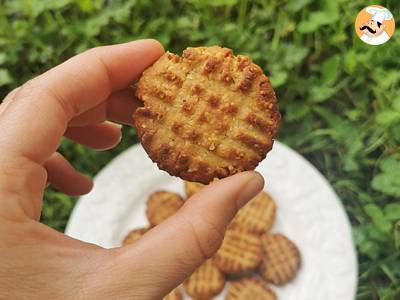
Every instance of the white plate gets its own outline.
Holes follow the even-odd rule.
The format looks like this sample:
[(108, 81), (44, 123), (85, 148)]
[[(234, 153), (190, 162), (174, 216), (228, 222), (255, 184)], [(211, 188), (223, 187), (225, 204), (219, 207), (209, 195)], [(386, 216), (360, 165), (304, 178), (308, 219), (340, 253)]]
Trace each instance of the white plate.
[[(278, 205), (277, 218), (273, 231), (284, 233), (298, 245), (302, 256), (302, 267), (296, 279), (291, 283), (279, 288), (273, 287), (281, 300), (354, 300), (357, 280), (357, 265), (356, 254), (351, 235), (351, 226), (339, 199), (323, 176), (304, 158), (283, 144), (275, 142), (273, 149), (257, 169), (265, 177), (266, 183), (265, 188), (275, 199)], [(96, 176), (94, 190), (79, 200), (71, 216), (66, 231), (70, 236), (108, 248), (119, 246), (126, 233), (131, 229), (147, 225), (145, 214), (145, 201), (148, 194), (155, 190), (164, 189), (183, 193), (183, 185), (181, 180), (159, 170), (150, 160), (142, 147), (138, 145), (127, 150), (117, 157)], [(215, 299), (224, 299), (221, 295)]]

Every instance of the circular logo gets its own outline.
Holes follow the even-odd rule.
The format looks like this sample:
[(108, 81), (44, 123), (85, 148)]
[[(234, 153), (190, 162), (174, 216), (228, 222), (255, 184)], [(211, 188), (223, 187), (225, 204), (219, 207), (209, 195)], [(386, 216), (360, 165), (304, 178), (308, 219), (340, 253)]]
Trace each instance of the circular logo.
[(373, 5), (367, 7), (360, 11), (356, 19), (355, 24), (355, 29), (357, 34), (361, 40), (367, 44), (372, 45), (380, 45), (386, 43), (392, 36), (394, 32), (395, 28), (395, 22), (392, 13), (386, 8), (382, 6), (377, 5)]

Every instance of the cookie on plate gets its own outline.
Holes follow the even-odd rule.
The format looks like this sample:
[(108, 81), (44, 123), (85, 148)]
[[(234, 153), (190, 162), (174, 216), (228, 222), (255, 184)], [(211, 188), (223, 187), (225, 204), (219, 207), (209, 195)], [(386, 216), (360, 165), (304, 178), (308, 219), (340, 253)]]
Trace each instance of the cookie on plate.
[(179, 289), (180, 288), (176, 288), (173, 290), (167, 295), (162, 299), (164, 300), (183, 300), (182, 294), (181, 293)]
[(270, 229), (275, 221), (276, 205), (275, 201), (265, 192), (263, 191), (256, 196), (248, 202), (245, 206), (240, 209), (230, 225), (231, 229), (237, 227), (250, 231), (261, 234)]
[(188, 199), (190, 197), (201, 190), (201, 189), (205, 187), (205, 185), (196, 182), (184, 181), (184, 187), (185, 193)]
[(266, 283), (259, 278), (255, 276), (249, 277), (244, 277), (238, 280), (232, 281), (228, 289), (227, 294), (225, 298), (227, 300), (277, 300), (276, 294), (268, 287)]
[(139, 240), (149, 229), (150, 228), (140, 228), (138, 229), (134, 229), (129, 232), (125, 237), (122, 243), (124, 246), (130, 244), (132, 244)]
[(187, 48), (181, 57), (167, 52), (155, 62), (153, 66), (144, 71), (136, 86), (135, 95), (145, 104), (134, 112), (133, 118), (135, 127), (144, 148), (152, 160), (157, 163), (159, 168), (174, 176), (178, 176), (185, 180), (207, 184), (215, 178), (223, 178), (245, 170), (253, 170), (272, 147), (273, 139), (277, 133), (280, 119), (276, 97), (268, 78), (260, 67), (253, 63), (248, 57), (239, 55), (235, 56), (230, 49), (217, 46), (207, 47)]
[(300, 252), (295, 244), (282, 234), (264, 234), (262, 237), (263, 258), (259, 270), (259, 274), (267, 281), (277, 285), (282, 285), (292, 280), (296, 275), (300, 267), (301, 261)]
[(187, 279), (185, 281), (183, 285), (185, 290), (188, 295), (195, 299), (209, 299), (217, 295), (221, 292), (224, 287), (225, 283), (225, 279), (224, 275), (214, 264), (210, 258), (204, 263)]
[(147, 201), (147, 205), (146, 214), (148, 220), (151, 226), (155, 226), (159, 224), (177, 212), (184, 203), (182, 197), (178, 194), (172, 192), (164, 191), (156, 191), (150, 195)]
[(222, 244), (220, 248), (214, 256), (214, 262), (221, 271), (227, 274), (238, 274), (250, 271), (256, 268), (260, 263), (262, 256), (262, 247), (260, 238), (257, 234), (236, 228), (227, 230)]

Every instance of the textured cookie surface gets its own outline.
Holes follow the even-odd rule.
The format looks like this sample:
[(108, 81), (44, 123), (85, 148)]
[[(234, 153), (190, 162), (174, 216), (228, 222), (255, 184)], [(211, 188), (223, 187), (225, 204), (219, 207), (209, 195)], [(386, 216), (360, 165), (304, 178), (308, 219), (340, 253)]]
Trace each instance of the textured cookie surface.
[(243, 207), (239, 211), (235, 217), (230, 225), (231, 228), (236, 228), (236, 227), (257, 233), (261, 234), (270, 229), (275, 221), (276, 205), (275, 201), (265, 192), (262, 192), (252, 199)]
[(281, 234), (265, 234), (262, 236), (263, 258), (259, 270), (259, 274), (267, 281), (277, 285), (281, 285), (286, 283), (293, 279), (297, 273), (299, 269), (301, 261), (299, 250), (295, 244), (287, 238)]
[(139, 240), (149, 229), (147, 228), (138, 228), (140, 229), (135, 229), (130, 231), (125, 237), (122, 243), (124, 245), (132, 244)]
[(184, 183), (184, 187), (185, 193), (188, 198), (190, 197), (201, 190), (201, 189), (205, 187), (205, 185), (201, 184), (201, 183), (185, 181)]
[(252, 277), (245, 277), (241, 279), (231, 282), (231, 283), (228, 289), (227, 294), (225, 298), (227, 300), (276, 300), (277, 298), (274, 292), (260, 279), (254, 276)]
[(159, 224), (177, 212), (184, 202), (180, 195), (172, 192), (162, 191), (158, 191), (151, 194), (147, 200), (147, 204), (146, 215), (150, 224), (153, 226), (155, 226)]
[(182, 294), (181, 293), (179, 289), (180, 288), (176, 288), (173, 290), (167, 295), (162, 299), (164, 300), (183, 300)]
[(207, 184), (214, 178), (222, 178), (246, 170), (253, 170), (272, 147), (273, 139), (277, 132), (280, 118), (275, 95), (268, 78), (263, 73), (262, 69), (245, 56), (234, 56), (230, 49), (214, 46), (210, 47), (187, 48), (181, 57), (170, 53), (165, 54), (149, 68), (143, 74), (136, 86), (136, 96), (144, 102), (144, 106), (137, 109), (134, 114), (134, 123), (142, 144), (149, 156), (162, 170), (186, 180)]
[(208, 260), (200, 266), (184, 283), (184, 289), (188, 295), (195, 299), (209, 299), (215, 296), (221, 292), (224, 287), (225, 283), (225, 278), (224, 276), (211, 260)]
[(221, 271), (227, 274), (239, 274), (243, 272), (251, 271), (257, 267), (261, 261), (262, 251), (261, 241), (260, 237), (256, 234), (237, 229), (227, 229), (223, 242), (220, 248), (214, 256), (214, 262)]

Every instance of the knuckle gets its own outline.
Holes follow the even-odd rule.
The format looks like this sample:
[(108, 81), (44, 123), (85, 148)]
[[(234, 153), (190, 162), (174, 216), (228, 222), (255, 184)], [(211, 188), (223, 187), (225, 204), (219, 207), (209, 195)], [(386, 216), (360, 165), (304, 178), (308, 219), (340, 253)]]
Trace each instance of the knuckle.
[(40, 93), (40, 85), (38, 84), (38, 80), (35, 78), (34, 78), (27, 81), (20, 87), (19, 94), (20, 97), (25, 97), (30, 96), (35, 93)]
[(73, 100), (74, 99), (68, 99), (61, 96), (58, 92), (53, 89), (49, 87), (46, 91), (47, 94), (58, 103), (61, 108), (61, 109), (69, 119), (70, 119), (75, 116), (80, 114), (80, 108), (78, 102)]
[(91, 54), (99, 55), (98, 54), (98, 52), (105, 48), (107, 46), (96, 46), (98, 47), (94, 47), (86, 50), (84, 53), (92, 55)]
[(27, 98), (40, 97), (44, 96), (45, 92), (45, 90), (41, 82), (38, 78), (33, 78), (24, 83), (20, 88), (18, 92), (18, 98)]
[(76, 101), (71, 101), (61, 96), (59, 92), (58, 92), (53, 88), (49, 85), (46, 85), (41, 78), (41, 76), (37, 77), (29, 80), (22, 85), (19, 92), (19, 97), (22, 98), (39, 98), (37, 99), (44, 98), (51, 99), (51, 101), (55, 101), (60, 107), (64, 114), (65, 114), (69, 117), (71, 117), (79, 114), (79, 106)]
[(211, 257), (219, 248), (222, 242), (224, 234), (223, 233), (221, 229), (220, 229), (213, 223), (204, 219), (203, 219), (205, 234), (204, 242), (205, 248), (204, 248), (206, 253), (208, 257)]
[(102, 46), (98, 47), (92, 48), (85, 50), (82, 54), (82, 55), (89, 56), (96, 56), (96, 57), (98, 56), (98, 52), (99, 50)]
[(222, 242), (224, 234), (222, 229), (221, 229), (212, 222), (204, 217), (199, 218), (194, 220), (187, 220), (188, 225), (192, 232), (193, 239), (203, 260), (210, 258), (219, 248)]
[(98, 81), (102, 83), (103, 88), (104, 86), (105, 95), (103, 96), (108, 96), (112, 91), (113, 90), (112, 85), (113, 87), (112, 81), (113, 75), (110, 70), (106, 61), (104, 58), (104, 54), (106, 53), (109, 46), (100, 46), (98, 47), (93, 48), (86, 50), (83, 54), (83, 55), (88, 57), (98, 68), (100, 71), (98, 77), (99, 75)]
[(18, 92), (20, 89), (20, 87), (18, 87), (14, 89), (8, 93), (4, 99), (3, 103), (4, 102), (5, 102), (9, 100), (10, 100), (15, 97), (15, 96)]

